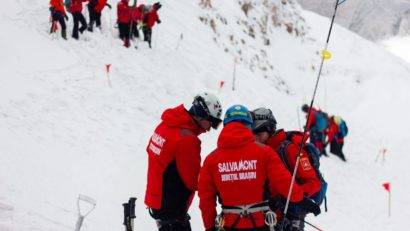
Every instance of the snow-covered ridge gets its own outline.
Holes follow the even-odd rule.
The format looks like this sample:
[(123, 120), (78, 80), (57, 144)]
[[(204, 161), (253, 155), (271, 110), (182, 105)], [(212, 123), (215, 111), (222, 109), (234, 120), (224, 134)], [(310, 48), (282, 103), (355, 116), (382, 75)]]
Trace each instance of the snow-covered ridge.
[[(246, 66), (253, 71), (258, 70), (262, 72), (265, 78), (273, 79), (278, 89), (283, 91), (290, 92), (284, 78), (275, 73), (274, 63), (267, 52), (267, 48), (271, 45), (272, 39), (278, 31), (282, 30), (297, 38), (303, 39), (308, 29), (304, 20), (300, 15), (300, 8), (293, 0), (287, 1), (251, 1), (235, 0), (228, 3), (222, 3), (218, 2), (211, 6), (204, 6), (199, 20), (203, 23), (213, 32), (213, 40), (219, 47), (232, 56), (235, 62)], [(227, 17), (224, 15), (233, 15), (233, 17)]]

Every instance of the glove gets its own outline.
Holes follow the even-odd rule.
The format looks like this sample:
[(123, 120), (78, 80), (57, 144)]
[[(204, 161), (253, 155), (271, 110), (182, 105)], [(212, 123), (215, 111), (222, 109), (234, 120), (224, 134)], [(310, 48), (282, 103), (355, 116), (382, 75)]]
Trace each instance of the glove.
[(284, 208), (286, 204), (286, 199), (281, 195), (279, 195), (275, 197), (270, 199), (269, 200), (268, 205), (269, 203), (269, 208), (273, 211), (275, 211), (279, 209)]
[(54, 12), (54, 7), (52, 6), (49, 7), (50, 12)]
[(158, 19), (157, 22), (159, 25), (161, 22), (161, 20)]
[(320, 214), (321, 212), (320, 208), (313, 200), (306, 197), (305, 197), (299, 202), (295, 204), (297, 205), (304, 209), (305, 211), (309, 213), (313, 213), (316, 216)]
[(217, 231), (217, 230), (214, 226), (213, 228), (207, 229), (204, 231)]
[(106, 3), (106, 6), (110, 9), (112, 9), (112, 6), (110, 4)]
[(67, 15), (64, 15), (64, 18), (67, 20), (65, 21), (69, 21), (69, 19)]

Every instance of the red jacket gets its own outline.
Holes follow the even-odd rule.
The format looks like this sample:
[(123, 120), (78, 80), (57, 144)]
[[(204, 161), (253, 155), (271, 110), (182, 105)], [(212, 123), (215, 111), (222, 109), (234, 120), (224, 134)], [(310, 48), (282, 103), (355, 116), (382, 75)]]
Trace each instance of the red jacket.
[(71, 0), (71, 4), (70, 6), (71, 12), (82, 12), (83, 8), (83, 2), (89, 1), (87, 0)]
[[(309, 197), (319, 191), (321, 187), (321, 181), (317, 178), (316, 173), (310, 163), (309, 158), (304, 150), (302, 150), (302, 154), (299, 161), (298, 167), (295, 178), (297, 183), (302, 189), (305, 195)], [(290, 174), (293, 174), (299, 150), (299, 146), (295, 144), (290, 144), (287, 149), (286, 152), (287, 161), (290, 166)], [(279, 130), (267, 141), (267, 145), (271, 147), (278, 152), (281, 144), (286, 140), (286, 134), (283, 130)]]
[(338, 143), (340, 142), (344, 142), (344, 138), (339, 136), (337, 138), (336, 136), (339, 132), (339, 127), (333, 119), (334, 118), (330, 119), (329, 118), (329, 123), (330, 123), (328, 131), (328, 141), (329, 143), (333, 141), (333, 140)]
[[(155, 209), (161, 209), (169, 211), (173, 211), (177, 210), (182, 213), (187, 211), (193, 198), (194, 193), (197, 189), (197, 184), (200, 168), (201, 158), (200, 154), (201, 148), (201, 142), (197, 136), (206, 131), (200, 128), (191, 116), (185, 109), (183, 104), (175, 108), (168, 109), (161, 115), (162, 122), (158, 125), (147, 146), (148, 160), (148, 165), (147, 184), (145, 198), (145, 204), (149, 207)], [(162, 200), (165, 196), (168, 200)]]
[(143, 4), (139, 5), (140, 6), (134, 8), (133, 10), (132, 8), (132, 15), (133, 23), (137, 24), (140, 21), (142, 21), (144, 15), (142, 11), (142, 9), (144, 5)]
[(144, 15), (144, 23), (146, 23), (146, 25), (150, 28), (152, 28), (159, 19), (159, 17), (157, 13), (157, 11), (154, 7), (149, 13), (145, 14)]
[(62, 0), (50, 0), (50, 4), (53, 8), (54, 6), (54, 11), (57, 11), (61, 12), (65, 15), (66, 13), (64, 7), (64, 1)]
[(125, 0), (121, 0), (117, 5), (117, 17), (118, 23), (130, 23), (131, 17), (131, 9), (129, 6), (127, 1)]
[[(254, 141), (254, 136), (251, 130), (242, 124), (237, 122), (231, 122), (224, 127), (218, 139), (217, 149), (206, 157), (200, 173), (198, 187), (198, 193), (200, 200), (199, 208), (200, 207), (205, 228), (208, 229), (214, 227), (215, 219), (217, 214), (216, 209), (216, 203), (217, 195), (219, 196), (224, 206), (236, 206), (262, 202), (264, 199), (264, 186), (269, 178), (269, 188), (278, 192), (285, 197), (287, 196), (291, 181), (291, 176), (274, 150), (269, 147)], [(303, 197), (303, 192), (295, 183), (290, 200), (293, 202), (299, 202)], [(248, 217), (242, 217), (234, 228), (253, 228), (252, 220)], [(264, 216), (262, 212), (252, 214), (257, 227), (264, 227)], [(230, 227), (232, 226), (238, 215), (225, 213), (225, 226)]]
[(107, 0), (98, 0), (98, 2), (94, 9), (96, 9), (94, 10), (98, 13), (101, 13), (105, 6), (106, 6)]
[[(311, 112), (311, 116), (309, 117), (309, 121), (308, 121), (306, 130), (309, 131), (311, 128), (316, 122), (316, 115), (315, 115), (316, 113), (314, 112), (318, 112), (318, 110), (312, 107)], [(308, 118), (308, 114), (307, 112), (306, 118)]]

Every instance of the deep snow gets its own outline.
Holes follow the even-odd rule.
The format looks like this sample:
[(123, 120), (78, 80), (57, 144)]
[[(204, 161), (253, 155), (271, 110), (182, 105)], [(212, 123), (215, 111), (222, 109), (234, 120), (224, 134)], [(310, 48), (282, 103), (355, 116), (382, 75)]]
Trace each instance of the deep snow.
[[(270, 28), (271, 46), (251, 41), (253, 50), (265, 50), (274, 67), (270, 77), (264, 78), (265, 73), (258, 69), (250, 71), (248, 65), (239, 63), (236, 68), (236, 90), (232, 92), (233, 56), (219, 45), (232, 33), (242, 29), (235, 21), (241, 11), (235, 1), (214, 3), (215, 9), (201, 9), (195, 1), (164, 2), (160, 13), (163, 23), (154, 29), (154, 49), (149, 50), (145, 44), (139, 44), (139, 50), (123, 48), (114, 28), (115, 10), (104, 10), (102, 32), (85, 33), (79, 41), (63, 41), (58, 35), (55, 41), (48, 34), (48, 6), (44, 1), (32, 0), (29, 5), (23, 0), (6, 1), (0, 9), (0, 25), (2, 32), (0, 39), (0, 184), (0, 231), (50, 230), (74, 230), (76, 218), (76, 197), (81, 193), (97, 199), (97, 208), (86, 218), (82, 231), (122, 229), (122, 204), (131, 196), (137, 196), (135, 230), (155, 230), (155, 223), (149, 216), (143, 203), (146, 180), (147, 159), (145, 150), (146, 144), (164, 109), (183, 103), (188, 107), (197, 92), (206, 91), (217, 93), (225, 109), (233, 104), (241, 103), (252, 109), (261, 106), (271, 107), (281, 128), (298, 129), (297, 112), (300, 105), (310, 100), (320, 61), (318, 53), (323, 48), (330, 20), (309, 12), (299, 11), (309, 28), (305, 37), (299, 37), (289, 34), (282, 28)], [(322, 159), (322, 169), (329, 183), (328, 202), (329, 212), (316, 217), (309, 216), (307, 220), (325, 230), (397, 230), (406, 227), (410, 191), (408, 166), (410, 161), (408, 136), (410, 112), (408, 108), (410, 64), (392, 55), (382, 47), (365, 40), (341, 27), (335, 25), (329, 47), (333, 57), (325, 63), (315, 105), (333, 114), (341, 115), (347, 120), (350, 132), (345, 144), (345, 152), (349, 162), (344, 164), (334, 156)], [(222, 12), (232, 30), (228, 31), (221, 28), (217, 37), (211, 28), (200, 21), (198, 17), (218, 10)], [(202, 135), (202, 159), (215, 148), (218, 131)], [(203, 229), (196, 197), (190, 211), (194, 231)], [(381, 187), (384, 182), (392, 182), (392, 217), (387, 218), (387, 192)], [(374, 162), (380, 148), (387, 148), (386, 163)], [(112, 88), (108, 87), (105, 64), (112, 64), (110, 74)], [(287, 86), (278, 88), (278, 77), (285, 81)], [(175, 49), (182, 32), (183, 36), (179, 49)], [(225, 87), (219, 90), (220, 80), (225, 81)], [(214, 43), (214, 36), (219, 38), (218, 43)]]

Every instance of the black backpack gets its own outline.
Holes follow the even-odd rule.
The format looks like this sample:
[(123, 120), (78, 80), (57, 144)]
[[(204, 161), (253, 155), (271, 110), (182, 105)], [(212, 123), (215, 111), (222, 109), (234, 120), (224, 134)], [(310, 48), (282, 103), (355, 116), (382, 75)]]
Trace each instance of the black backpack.
[[(327, 187), (327, 183), (324, 178), (320, 170), (320, 153), (318, 149), (314, 145), (310, 143), (304, 143), (303, 149), (306, 153), (308, 155), (309, 161), (315, 172), (318, 178), (321, 182), (321, 187), (319, 191), (310, 197), (312, 199), (320, 206), (325, 200), (325, 211), (327, 211), (326, 195)], [(294, 131), (286, 132), (286, 139), (279, 147), (277, 151), (282, 161), (292, 175), (293, 171), (290, 166), (286, 157), (286, 151), (289, 145), (294, 144), (299, 147), (303, 136), (302, 132)]]

